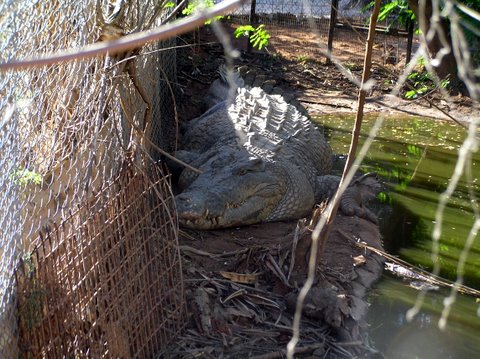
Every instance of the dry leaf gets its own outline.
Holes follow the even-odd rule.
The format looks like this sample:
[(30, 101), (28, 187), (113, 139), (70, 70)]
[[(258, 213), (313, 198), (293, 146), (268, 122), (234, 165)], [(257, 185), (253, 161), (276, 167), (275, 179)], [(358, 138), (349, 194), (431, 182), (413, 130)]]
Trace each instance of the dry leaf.
[(367, 262), (366, 261), (365, 257), (362, 255), (358, 255), (360, 256), (353, 257), (353, 263), (354, 261), (353, 265), (355, 266), (359, 266), (362, 265)]
[(229, 272), (221, 271), (219, 272), (221, 276), (234, 282), (245, 284), (254, 284), (257, 282), (258, 278), (258, 274), (242, 274), (233, 272)]

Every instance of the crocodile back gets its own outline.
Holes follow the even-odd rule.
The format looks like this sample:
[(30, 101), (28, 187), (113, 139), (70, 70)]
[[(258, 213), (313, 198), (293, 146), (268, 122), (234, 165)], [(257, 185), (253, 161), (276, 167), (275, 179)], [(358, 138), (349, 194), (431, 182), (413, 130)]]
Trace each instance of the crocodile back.
[(248, 151), (257, 156), (277, 161), (288, 161), (303, 169), (309, 176), (326, 174), (331, 170), (332, 162), (332, 152), (329, 145), (321, 133), (311, 121), (297, 110), (295, 106), (288, 103), (279, 95), (268, 95), (260, 88), (238, 88), (235, 100), (228, 109), (229, 117), (235, 127), (238, 144), (244, 146)]

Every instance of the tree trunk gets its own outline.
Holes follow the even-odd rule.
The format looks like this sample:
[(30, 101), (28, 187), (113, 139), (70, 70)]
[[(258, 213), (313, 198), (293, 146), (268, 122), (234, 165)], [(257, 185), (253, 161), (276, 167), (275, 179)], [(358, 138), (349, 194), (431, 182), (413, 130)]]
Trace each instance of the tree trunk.
[[(431, 19), (433, 12), (432, 0), (424, 0), (425, 4), (424, 9), (420, 6), (421, 0), (408, 0), (409, 7), (414, 13), (419, 23), (420, 29), (424, 37), (430, 55), (433, 60), (436, 57), (442, 49), (450, 48), (450, 51), (441, 58), (440, 62), (434, 61), (432, 65), (438, 77), (442, 79), (449, 77), (451, 85), (456, 88), (459, 84), (459, 80), (457, 70), (457, 64), (453, 53), (451, 36), (450, 35), (450, 26), (448, 20), (444, 18), (441, 18), (439, 24), (432, 23)], [(425, 37), (432, 26), (437, 26), (434, 36), (430, 39), (426, 39)], [(439, 36), (439, 32), (444, 34), (443, 41), (441, 36)]]

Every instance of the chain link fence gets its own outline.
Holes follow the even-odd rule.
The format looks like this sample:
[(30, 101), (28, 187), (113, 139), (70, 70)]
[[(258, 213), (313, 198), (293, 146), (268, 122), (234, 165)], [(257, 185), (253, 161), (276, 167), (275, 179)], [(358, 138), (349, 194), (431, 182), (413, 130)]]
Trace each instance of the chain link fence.
[[(142, 314), (148, 316), (155, 312), (156, 323), (149, 322), (136, 342), (123, 348), (131, 355), (143, 355), (175, 335), (181, 326), (182, 305), (180, 261), (177, 251), (171, 250), (153, 255), (150, 247), (145, 251), (156, 260), (170, 264), (157, 270), (163, 271), (168, 278), (161, 282), (151, 281), (153, 268), (145, 253), (135, 253), (149, 265), (142, 267), (137, 263), (142, 280), (133, 283), (128, 295), (136, 299), (122, 300), (125, 296), (113, 294), (117, 299), (100, 305), (98, 301), (106, 299), (91, 294), (107, 280), (111, 289), (126, 285), (120, 280), (112, 280), (108, 273), (117, 279), (123, 262), (132, 260), (124, 251), (135, 243), (142, 248), (155, 232), (156, 248), (176, 246), (177, 225), (168, 185), (158, 188), (162, 175), (155, 179), (147, 176), (136, 180), (143, 184), (145, 193), (154, 193), (163, 206), (162, 218), (144, 220), (153, 226), (159, 223), (171, 229), (158, 232), (139, 231), (133, 243), (126, 228), (148, 215), (147, 208), (157, 208), (151, 202), (152, 198), (130, 190), (123, 194), (123, 205), (103, 204), (104, 217), (92, 223), (79, 218), (99, 209), (93, 205), (105, 197), (112, 198), (127, 185), (118, 179), (128, 157), (130, 167), (137, 169), (147, 168), (152, 157), (158, 159), (157, 145), (168, 150), (174, 146), (176, 117), (173, 108), (175, 73), (175, 40), (165, 43), (148, 45), (137, 51), (116, 55), (9, 72), (0, 74), (0, 161), (3, 170), (0, 179), (0, 357), (8, 358), (27, 353), (54, 353), (47, 348), (57, 345), (55, 333), (36, 326), (46, 326), (71, 337), (60, 336), (67, 353), (83, 353), (85, 348), (79, 349), (79, 332), (86, 333), (90, 340), (102, 340), (92, 324), (103, 321), (103, 328), (134, 308), (132, 303), (149, 303)], [(146, 29), (161, 24), (167, 14), (166, 1), (124, 2), (37, 0), (21, 1), (0, 1), (0, 62), (36, 57), (63, 49), (76, 48), (104, 39)], [(177, 322), (167, 333), (158, 329), (163, 323), (158, 305), (151, 304), (160, 294), (172, 296), (172, 290), (179, 294), (168, 303), (179, 306), (176, 311), (169, 307), (170, 323)], [(84, 248), (92, 248), (107, 237), (94, 234), (96, 229), (106, 231), (115, 238), (109, 242), (119, 260), (101, 259), (110, 253), (108, 248), (95, 252), (97, 261), (89, 267), (85, 264), (91, 254)], [(34, 308), (36, 320), (19, 320), (18, 302), (31, 314)], [(124, 217), (130, 200), (143, 213), (137, 217)], [(85, 274), (65, 283), (65, 273), (72, 269), (77, 276), (81, 273), (78, 268), (86, 270)], [(101, 357), (113, 350), (111, 342), (95, 352)], [(131, 327), (141, 328), (140, 319), (129, 317)], [(107, 225), (110, 221), (125, 221), (123, 226)], [(32, 332), (43, 333), (31, 343)], [(64, 316), (57, 315), (65, 305)], [(22, 293), (17, 292), (16, 277)], [(118, 188), (113, 193), (104, 188)], [(92, 314), (93, 308), (103, 313)], [(128, 178), (138, 178), (131, 172)]]
[[(247, 4), (232, 14), (231, 21), (235, 24), (264, 24), (271, 35), (268, 48), (275, 50), (289, 49), (289, 53), (294, 51), (298, 58), (309, 57), (320, 58), (322, 54), (319, 47), (319, 39), (323, 50), (330, 48), (333, 55), (345, 61), (362, 61), (368, 30), (368, 24), (371, 11), (363, 11), (359, 6), (355, 7), (348, 6), (344, 1), (316, 0), (305, 1), (301, 0), (288, 1), (278, 0), (259, 0)], [(378, 23), (374, 59), (383, 64), (396, 64), (406, 59), (408, 44), (408, 30), (386, 20)]]

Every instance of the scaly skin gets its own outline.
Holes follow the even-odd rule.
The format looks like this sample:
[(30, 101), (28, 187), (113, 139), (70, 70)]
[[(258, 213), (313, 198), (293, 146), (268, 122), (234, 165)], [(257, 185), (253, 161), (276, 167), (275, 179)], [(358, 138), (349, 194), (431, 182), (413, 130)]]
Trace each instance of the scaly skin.
[[(205, 171), (180, 194), (176, 196), (176, 204), (180, 222), (185, 227), (201, 229), (208, 229), (230, 227), (277, 220), (299, 218), (308, 214), (314, 203), (314, 195), (313, 190), (304, 174), (290, 165), (285, 166), (275, 162), (249, 156), (247, 152), (238, 147), (222, 146), (219, 150), (219, 156), (208, 161), (199, 169)], [(299, 183), (300, 187), (293, 186), (293, 181)]]
[(315, 202), (330, 196), (338, 184), (338, 177), (329, 176), (332, 164), (332, 151), (322, 134), (312, 123), (293, 106), (287, 103), (278, 95), (268, 95), (259, 88), (238, 88), (234, 100), (216, 103), (219, 91), (209, 91), (216, 94), (216, 100), (211, 103), (212, 107), (203, 115), (189, 123), (182, 140), (182, 150), (177, 156), (203, 172), (199, 175), (189, 170), (184, 170), (179, 181), (182, 192), (175, 197), (180, 224), (188, 228), (205, 229), (232, 227), (256, 223), (300, 218), (309, 214)]

